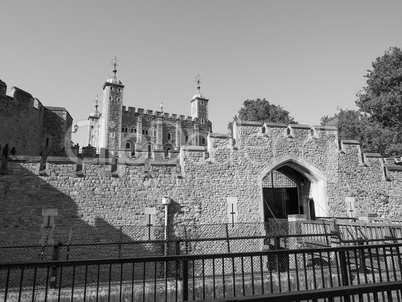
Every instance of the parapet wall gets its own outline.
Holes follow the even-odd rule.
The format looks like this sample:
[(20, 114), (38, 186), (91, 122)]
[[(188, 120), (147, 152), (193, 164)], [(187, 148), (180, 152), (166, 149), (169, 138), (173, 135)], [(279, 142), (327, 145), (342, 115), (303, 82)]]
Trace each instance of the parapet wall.
[(130, 115), (139, 115), (139, 114), (143, 115), (147, 115), (157, 117), (167, 118), (179, 120), (197, 121), (199, 119), (189, 116), (182, 115), (176, 114), (171, 114), (166, 112), (149, 110), (140, 108), (133, 107), (129, 106), (130, 107), (122, 106), (123, 114)]
[[(11, 157), (6, 170), (0, 177), (0, 188), (1, 228), (20, 227), (39, 228), (44, 219), (43, 209), (54, 209), (57, 214), (54, 221), (56, 227), (80, 226), (85, 229), (95, 226), (108, 226), (112, 229), (122, 225), (147, 225), (151, 220), (154, 225), (164, 225), (164, 208), (160, 200), (166, 195), (171, 201), (168, 211), (169, 227), (194, 224), (227, 223), (234, 219), (238, 222), (260, 222), (264, 220), (261, 180), (271, 171), (283, 167), (296, 171), (312, 183), (310, 194), (323, 199), (315, 200), (317, 216), (348, 216), (345, 197), (355, 197), (352, 214), (356, 216), (367, 212), (378, 213), (380, 217), (399, 218), (402, 208), (398, 197), (402, 195), (402, 174), (397, 163), (374, 154), (361, 154), (359, 146), (356, 142), (344, 141), (339, 144), (336, 129), (317, 126), (260, 124), (237, 122), (234, 127), (233, 137), (227, 134), (209, 134), (207, 147), (183, 146), (177, 159), (164, 160), (115, 158), (84, 158), (77, 162), (70, 158), (48, 157), (46, 161), (39, 157)], [(228, 201), (234, 198), (237, 204), (229, 211)], [(304, 190), (307, 186), (298, 188)], [(308, 190), (302, 194), (309, 194)]]
[(0, 96), (0, 158), (3, 154), (4, 148), (8, 148), (8, 154), (13, 153), (19, 154), (34, 155), (39, 154), (41, 150), (44, 115), (45, 109), (39, 100), (32, 97), (32, 95), (16, 87), (11, 88), (11, 96), (5, 95), (7, 85), (2, 81), (2, 92)]

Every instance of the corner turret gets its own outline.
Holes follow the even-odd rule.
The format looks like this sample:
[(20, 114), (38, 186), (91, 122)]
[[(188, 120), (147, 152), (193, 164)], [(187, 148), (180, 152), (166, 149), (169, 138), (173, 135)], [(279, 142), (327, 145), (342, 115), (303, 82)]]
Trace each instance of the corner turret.
[(201, 89), (200, 85), (201, 81), (200, 82), (200, 78), (199, 74), (196, 78), (197, 86), (197, 92), (193, 97), (191, 101), (191, 114), (192, 118), (198, 118), (201, 125), (209, 123), (208, 122), (208, 105), (209, 99), (206, 98), (201, 94), (200, 89)]
[(90, 145), (94, 147), (99, 147), (99, 133), (100, 127), (99, 120), (101, 115), (98, 110), (98, 95), (95, 100), (96, 105), (95, 106), (95, 111), (90, 114), (88, 118), (89, 123), (88, 134), (88, 145)]

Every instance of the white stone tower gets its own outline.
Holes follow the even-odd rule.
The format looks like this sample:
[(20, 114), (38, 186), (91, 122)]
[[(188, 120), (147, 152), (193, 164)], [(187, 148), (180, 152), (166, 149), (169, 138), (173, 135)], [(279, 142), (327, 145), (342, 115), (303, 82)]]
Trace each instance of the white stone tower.
[(99, 148), (107, 148), (113, 151), (121, 148), (121, 138), (122, 116), (123, 92), (124, 86), (120, 80), (118, 80), (116, 75), (117, 71), (117, 58), (115, 57), (112, 63), (114, 67), (113, 73), (114, 73), (113, 77), (107, 79), (103, 86), (103, 102), (101, 120), (99, 144)]

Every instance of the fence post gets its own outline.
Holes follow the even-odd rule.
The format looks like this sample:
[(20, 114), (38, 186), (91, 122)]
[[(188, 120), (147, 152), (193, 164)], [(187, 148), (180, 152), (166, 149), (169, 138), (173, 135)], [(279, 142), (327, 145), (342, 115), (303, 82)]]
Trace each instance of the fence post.
[(188, 301), (188, 278), (188, 260), (183, 260), (183, 264), (182, 265), (183, 269), (182, 273), (183, 277), (183, 301)]
[(229, 235), (228, 224), (225, 224), (226, 228), (227, 245), (228, 249), (228, 253), (232, 253), (230, 251), (230, 242)]
[[(366, 268), (365, 258), (366, 259), (364, 248), (360, 248), (358, 251), (360, 264), (358, 270), (359, 273), (367, 273), (371, 272)], [(359, 246), (363, 246), (364, 244), (364, 239), (360, 237), (356, 239), (358, 240), (357, 241)]]
[(120, 226), (119, 242), (118, 249), (118, 258), (121, 258), (121, 254), (122, 240), (122, 231), (123, 233), (122, 228), (122, 226)]
[[(52, 267), (51, 268), (51, 274), (50, 283), (50, 287), (54, 289), (57, 288), (57, 268), (58, 267), (54, 266)], [(62, 245), (62, 242), (58, 242), (58, 244), (53, 246), (53, 260), (55, 261), (59, 260), (59, 247), (63, 246)]]
[[(339, 255), (340, 265), (341, 272), (342, 286), (348, 286), (349, 284), (348, 276), (348, 272), (346, 260), (346, 252), (344, 251), (339, 251)], [(348, 296), (344, 296), (344, 301), (346, 302), (350, 302), (350, 297)]]

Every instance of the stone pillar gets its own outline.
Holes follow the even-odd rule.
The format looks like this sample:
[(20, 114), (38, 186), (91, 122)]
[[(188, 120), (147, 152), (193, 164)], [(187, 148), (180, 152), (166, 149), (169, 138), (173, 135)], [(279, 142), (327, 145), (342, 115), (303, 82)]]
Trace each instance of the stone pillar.
[[(301, 235), (302, 233), (302, 222), (307, 220), (306, 215), (302, 214), (291, 214), (293, 215), (288, 215), (289, 229), (289, 235)], [(298, 237), (292, 238), (290, 236), (290, 241), (288, 245), (290, 249), (296, 249), (301, 248), (302, 241), (302, 237)]]
[(193, 146), (198, 146), (199, 144), (199, 126), (198, 124), (194, 124), (193, 140), (192, 141)]
[(157, 119), (156, 132), (156, 149), (162, 149), (163, 143), (163, 123), (161, 118), (159, 118)]
[(140, 116), (142, 115), (138, 116), (137, 127), (137, 143), (142, 143), (142, 116)]
[[(302, 234), (302, 225), (303, 221), (306, 221), (306, 215), (300, 214), (291, 214), (293, 215), (288, 215), (288, 219), (289, 225), (288, 234), (291, 235), (298, 235)], [(298, 249), (303, 248), (302, 243), (303, 245), (303, 238), (301, 237), (290, 237), (286, 240), (288, 240), (288, 249)], [(293, 258), (289, 260), (289, 268), (295, 268), (296, 266), (295, 259)], [(298, 267), (302, 267), (303, 263), (303, 259), (299, 258), (301, 259), (297, 259), (297, 265)]]
[(181, 122), (182, 121), (178, 120), (176, 122), (176, 138), (175, 145), (176, 149), (179, 149), (181, 146), (181, 138), (182, 134), (181, 127)]

